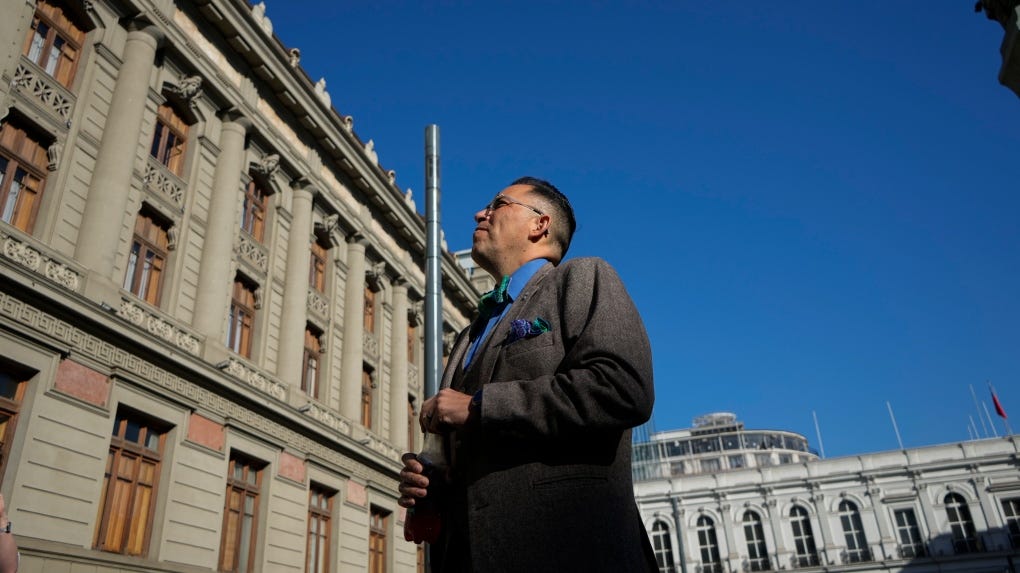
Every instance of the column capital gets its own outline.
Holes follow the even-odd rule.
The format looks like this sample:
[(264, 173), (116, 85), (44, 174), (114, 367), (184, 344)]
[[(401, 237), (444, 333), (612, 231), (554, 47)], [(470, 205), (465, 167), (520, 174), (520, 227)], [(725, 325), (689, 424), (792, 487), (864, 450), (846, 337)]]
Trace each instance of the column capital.
[(224, 128), (231, 126), (239, 127), (246, 134), (252, 127), (254, 123), (235, 107), (231, 107), (220, 110), (217, 114), (223, 123)]
[(128, 40), (135, 39), (149, 42), (156, 50), (160, 47), (165, 39), (165, 33), (160, 30), (156, 25), (144, 18), (136, 18), (128, 21), (127, 28), (129, 32)]

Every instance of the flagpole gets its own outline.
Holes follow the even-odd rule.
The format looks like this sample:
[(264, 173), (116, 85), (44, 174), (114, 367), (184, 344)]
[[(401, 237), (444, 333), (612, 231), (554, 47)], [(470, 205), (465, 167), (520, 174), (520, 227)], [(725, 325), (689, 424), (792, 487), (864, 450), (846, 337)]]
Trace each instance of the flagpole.
[(982, 405), (984, 409), (985, 414), (988, 418), (989, 424), (991, 426), (992, 432), (994, 437), (999, 437), (993, 421), (987, 408), (987, 404), (982, 401)]
[(825, 457), (824, 446), (823, 444), (819, 426), (817, 417), (815, 411), (812, 411), (816, 433), (818, 440), (821, 457), (823, 460)]
[(973, 399), (976, 410), (979, 416), (979, 419), (982, 423), (982, 429), (984, 437), (988, 437), (988, 433), (984, 418), (981, 415), (981, 410), (978, 399), (975, 392), (972, 384), (969, 384), (970, 391)]
[(905, 449), (898, 428), (893, 412), (891, 405), (889, 401), (886, 402), (890, 417), (897, 439), (899, 446), (901, 450)]
[(974, 422), (972, 415), (967, 415), (970, 423), (969, 430), (973, 427), (972, 439), (980, 439), (980, 435), (977, 430), (976, 425)]

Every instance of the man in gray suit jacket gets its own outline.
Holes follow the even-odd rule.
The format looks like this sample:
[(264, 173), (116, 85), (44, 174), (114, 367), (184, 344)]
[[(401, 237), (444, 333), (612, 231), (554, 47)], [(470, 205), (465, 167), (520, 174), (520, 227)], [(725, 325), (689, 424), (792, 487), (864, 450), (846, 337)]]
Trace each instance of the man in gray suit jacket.
[[(568, 249), (576, 224), (568, 199), (547, 181), (523, 177), (502, 191), (475, 216), (472, 256), (476, 263), (499, 281), (501, 287), (482, 298), (479, 318), (458, 337), (444, 374), (440, 392), (422, 404), (420, 421), (423, 431), (443, 434), (450, 469), (447, 476), (431, 475), (444, 522), (441, 537), (432, 547), (433, 573), (508, 573), (570, 571), (605, 572), (659, 571), (632, 495), (630, 430), (651, 416), (653, 392), (650, 344), (638, 312), (615, 271), (603, 259), (583, 258), (560, 263)], [(429, 480), (415, 454), (404, 454), (399, 504), (410, 509), (426, 494)]]

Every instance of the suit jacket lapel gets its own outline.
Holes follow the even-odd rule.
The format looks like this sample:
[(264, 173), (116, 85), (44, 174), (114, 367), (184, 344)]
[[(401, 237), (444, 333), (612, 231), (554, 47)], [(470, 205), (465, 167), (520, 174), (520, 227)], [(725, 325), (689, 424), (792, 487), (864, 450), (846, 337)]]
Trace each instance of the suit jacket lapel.
[(543, 281), (556, 266), (546, 262), (532, 277), (524, 289), (513, 302), (507, 312), (494, 327), (487, 340), (483, 341), (481, 347), (477, 350), (467, 371), (473, 375), (468, 379), (474, 382), (467, 391), (472, 394), (491, 380), (495, 366), (503, 350), (503, 343), (506, 338), (511, 322), (526, 314), (529, 300), (538, 289)]

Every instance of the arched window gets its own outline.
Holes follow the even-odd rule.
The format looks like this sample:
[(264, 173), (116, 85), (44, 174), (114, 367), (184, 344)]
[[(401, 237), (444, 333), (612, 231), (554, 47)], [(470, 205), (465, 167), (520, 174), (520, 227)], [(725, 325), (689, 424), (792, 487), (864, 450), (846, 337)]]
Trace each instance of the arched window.
[(951, 530), (954, 550), (957, 554), (977, 552), (977, 541), (975, 527), (967, 504), (963, 497), (955, 493), (950, 493), (945, 496), (944, 501)]
[(844, 534), (846, 545), (845, 561), (852, 563), (871, 560), (860, 514), (856, 505), (850, 501), (844, 500), (839, 503), (838, 513)]
[(767, 571), (771, 569), (768, 557), (767, 548), (764, 537), (764, 533), (760, 516), (751, 510), (744, 513), (743, 524), (744, 534), (747, 545), (749, 566), (751, 571)]
[(819, 563), (817, 551), (809, 515), (805, 508), (798, 506), (793, 506), (790, 511), (791, 526), (794, 540), (796, 553), (795, 558), (797, 566), (802, 567), (817, 566)]
[(722, 567), (716, 532), (714, 526), (713, 520), (709, 517), (704, 515), (698, 518), (696, 528), (702, 564), (702, 573), (722, 573)]
[(675, 573), (675, 569), (671, 544), (671, 539), (668, 524), (658, 519), (653, 525), (651, 533), (651, 541), (656, 560), (660, 573)]

